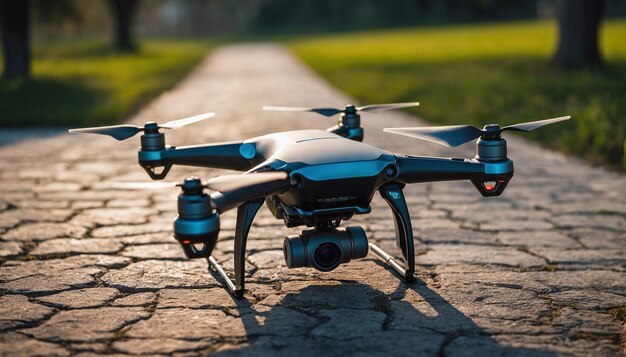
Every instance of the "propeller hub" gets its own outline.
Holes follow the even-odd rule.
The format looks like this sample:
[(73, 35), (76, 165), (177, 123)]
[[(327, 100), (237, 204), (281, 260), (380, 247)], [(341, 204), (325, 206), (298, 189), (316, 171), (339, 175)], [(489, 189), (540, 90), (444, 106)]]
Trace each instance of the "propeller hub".
[(344, 126), (347, 128), (356, 128), (360, 127), (360, 118), (357, 108), (351, 104), (347, 104), (338, 122), (338, 126)]
[(345, 115), (346, 114), (356, 114), (357, 112), (357, 110), (355, 106), (351, 104), (347, 104), (344, 110)]
[(488, 124), (483, 127), (483, 133), (481, 137), (481, 138), (489, 140), (495, 139), (499, 139), (501, 134), (502, 130), (499, 124)]
[(491, 131), (500, 131), (500, 125), (498, 124), (488, 124), (484, 126), (483, 130), (490, 132)]
[(157, 133), (158, 133), (158, 131), (159, 127), (157, 123), (153, 121), (149, 121), (144, 124), (144, 131), (146, 134)]
[(183, 181), (181, 186), (184, 193), (187, 194), (198, 194), (202, 193), (203, 188), (204, 188), (201, 181), (198, 177), (192, 176), (190, 177), (186, 177)]

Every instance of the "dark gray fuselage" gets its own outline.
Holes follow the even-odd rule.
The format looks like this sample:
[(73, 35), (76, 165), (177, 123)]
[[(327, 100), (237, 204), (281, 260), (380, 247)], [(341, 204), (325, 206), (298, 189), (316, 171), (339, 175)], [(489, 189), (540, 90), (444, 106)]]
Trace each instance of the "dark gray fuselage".
[(343, 211), (357, 213), (369, 212), (369, 204), (373, 195), (379, 186), (393, 179), (398, 173), (394, 155), (389, 152), (361, 142), (348, 139), (323, 130), (302, 130), (270, 134), (245, 141), (241, 148), (242, 155), (252, 157), (262, 162), (249, 171), (254, 172), (269, 170), (286, 171), (296, 184), (283, 193), (276, 196), (281, 203), (295, 209), (299, 215), (316, 215)]

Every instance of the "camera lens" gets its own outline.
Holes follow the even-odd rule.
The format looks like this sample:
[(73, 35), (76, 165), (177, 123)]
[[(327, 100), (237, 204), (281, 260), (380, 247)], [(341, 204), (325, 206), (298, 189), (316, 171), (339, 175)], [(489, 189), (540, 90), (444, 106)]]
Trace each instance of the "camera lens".
[(325, 242), (316, 247), (314, 254), (314, 259), (316, 264), (322, 269), (327, 270), (325, 269), (331, 270), (338, 266), (340, 262), (341, 258), (341, 252), (339, 247), (334, 243), (329, 242)]

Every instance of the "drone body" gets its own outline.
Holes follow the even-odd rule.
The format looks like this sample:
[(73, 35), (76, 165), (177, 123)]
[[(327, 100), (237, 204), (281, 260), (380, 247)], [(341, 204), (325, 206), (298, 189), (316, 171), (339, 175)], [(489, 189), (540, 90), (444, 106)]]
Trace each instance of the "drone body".
[[(164, 134), (158, 128), (174, 128), (213, 116), (207, 114), (159, 125), (147, 122), (143, 128), (128, 125), (99, 128), (78, 129), (72, 131), (105, 134), (122, 140), (142, 131), (139, 163), (153, 179), (164, 179), (172, 165), (186, 165), (237, 170), (244, 174), (214, 177), (204, 185), (195, 177), (184, 179), (178, 201), (178, 216), (174, 224), (174, 235), (189, 258), (207, 258), (210, 264), (224, 279), (228, 290), (238, 299), (244, 294), (245, 255), (247, 236), (257, 211), (265, 203), (276, 218), (283, 220), (287, 227), (307, 226), (302, 234), (287, 237), (282, 244), (288, 268), (311, 267), (321, 271), (329, 271), (350, 260), (366, 257), (370, 248), (383, 259), (408, 282), (412, 281), (415, 268), (413, 235), (408, 208), (402, 191), (406, 184), (422, 182), (452, 180), (470, 180), (483, 196), (499, 196), (513, 176), (513, 163), (507, 156), (506, 141), (499, 136), (503, 129), (529, 131), (537, 127), (569, 118), (566, 117), (505, 127), (490, 125), (482, 129), (466, 126), (435, 128), (395, 128), (387, 131), (455, 146), (478, 137), (476, 158), (470, 159), (420, 157), (392, 153), (362, 142), (363, 136), (358, 111), (376, 111), (414, 106), (418, 103), (389, 104), (360, 107), (348, 106), (343, 110), (331, 108), (294, 108), (270, 107), (266, 109), (310, 111), (329, 116), (342, 113), (338, 125), (326, 130), (303, 130), (274, 133), (242, 141), (183, 147), (166, 146)], [(404, 264), (368, 241), (364, 229), (356, 226), (341, 228), (341, 222), (355, 215), (371, 212), (370, 202), (377, 190), (389, 205), (394, 215), (397, 243), (402, 252)], [(234, 284), (211, 255), (219, 237), (219, 214), (236, 206), (238, 210), (235, 237), (235, 279)], [(210, 194), (204, 192), (205, 188), (215, 191)]]

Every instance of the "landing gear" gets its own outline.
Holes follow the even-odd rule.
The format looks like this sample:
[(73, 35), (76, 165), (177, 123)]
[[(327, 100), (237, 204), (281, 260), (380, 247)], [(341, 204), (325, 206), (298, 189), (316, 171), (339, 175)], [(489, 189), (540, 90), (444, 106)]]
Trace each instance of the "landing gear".
[[(413, 233), (407, 205), (403, 193), (404, 184), (390, 183), (379, 188), (380, 194), (393, 211), (396, 235), (396, 243), (401, 250), (406, 264), (403, 264), (387, 253), (376, 244), (368, 243), (364, 231), (359, 227), (338, 228), (328, 227), (324, 230), (314, 231), (304, 231), (302, 236), (293, 236), (286, 239), (285, 248), (287, 264), (290, 268), (309, 266), (322, 271), (328, 271), (332, 270), (341, 263), (346, 263), (352, 259), (361, 258), (367, 255), (368, 247), (379, 256), (408, 283), (414, 282), (415, 263)], [(264, 200), (247, 201), (238, 208), (234, 244), (234, 281), (229, 277), (221, 266), (212, 256), (207, 259), (211, 269), (219, 274), (225, 283), (225, 287), (235, 299), (242, 299), (245, 291), (245, 259), (247, 238), (253, 221)], [(338, 248), (338, 258), (332, 261), (336, 263), (326, 268), (318, 266), (314, 253), (316, 247), (325, 247), (324, 244)], [(310, 247), (312, 257), (307, 257), (307, 251), (304, 247), (315, 240), (321, 240), (314, 247)], [(343, 249), (344, 242), (350, 249)], [(302, 246), (300, 250), (296, 248)]]
[(234, 244), (234, 283), (225, 272), (218, 262), (212, 257), (208, 258), (210, 268), (217, 272), (226, 283), (225, 287), (235, 299), (242, 299), (245, 291), (245, 258), (247, 238), (254, 218), (265, 200), (261, 199), (247, 202), (238, 207)]
[(414, 282), (415, 262), (414, 243), (411, 222), (405, 198), (402, 191), (405, 185), (397, 183), (389, 183), (379, 188), (379, 192), (383, 198), (388, 204), (392, 210), (394, 217), (394, 223), (396, 235), (396, 244), (401, 249), (406, 265), (404, 267), (390, 255), (384, 251), (378, 246), (372, 243), (369, 243), (370, 248), (388, 264), (392, 268), (402, 276), (406, 283)]

